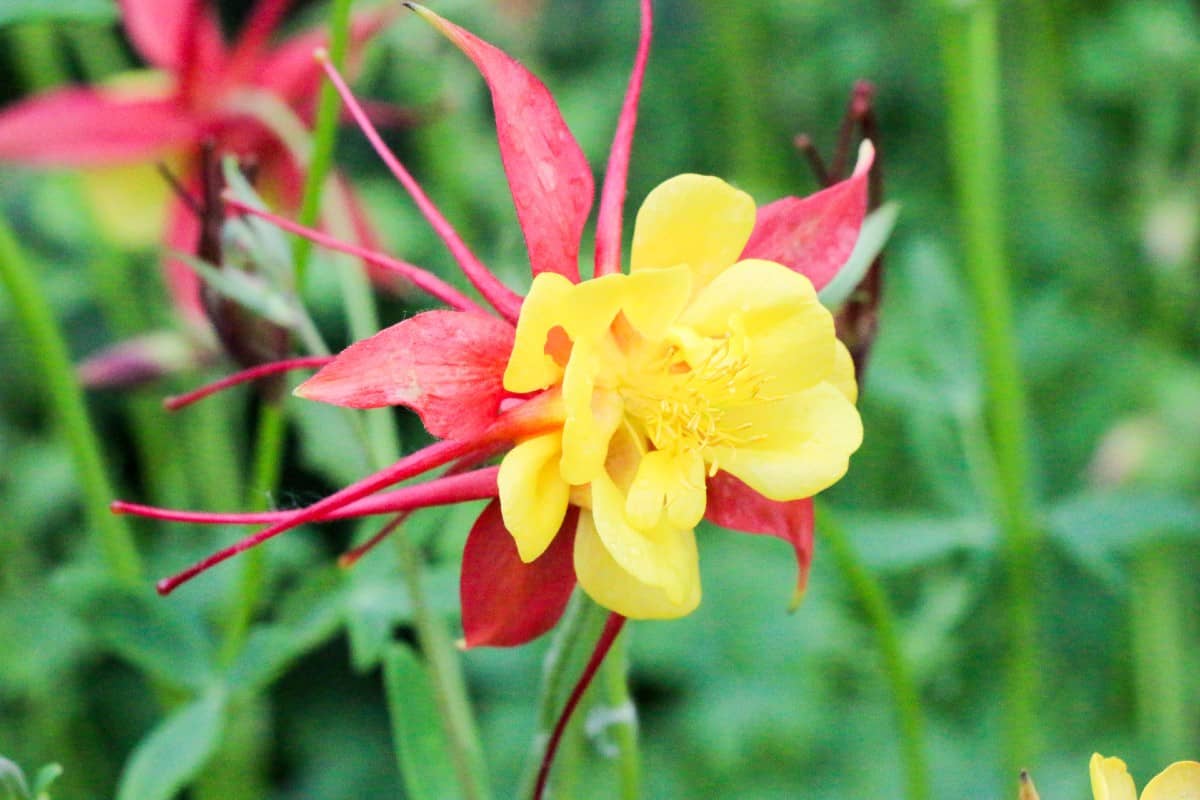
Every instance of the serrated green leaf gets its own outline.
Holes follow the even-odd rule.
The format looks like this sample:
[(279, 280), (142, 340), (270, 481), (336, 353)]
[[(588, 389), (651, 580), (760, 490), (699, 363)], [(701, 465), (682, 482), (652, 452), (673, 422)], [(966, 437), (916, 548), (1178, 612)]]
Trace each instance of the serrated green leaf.
[(166, 601), (149, 591), (105, 583), (67, 599), (93, 636), (115, 654), (168, 685), (195, 691), (211, 683), (214, 673), (214, 648), (199, 625), (185, 614), (181, 607)]
[(407, 796), (416, 800), (432, 800), (458, 796), (458, 788), (447, 741), (438, 719), (439, 715), (431, 681), (425, 668), (410, 647), (400, 643), (392, 643), (384, 652), (384, 677), (395, 752)]
[(117, 5), (113, 0), (56, 0), (52, 2), (45, 0), (5, 0), (0, 5), (0, 27), (22, 23), (53, 22), (76, 22), (111, 23), (117, 20), (119, 16)]
[(172, 713), (136, 747), (122, 774), (115, 800), (168, 800), (185, 787), (206, 763), (218, 746), (224, 726), (227, 709), (226, 692), (221, 688), (213, 688), (200, 698)]
[(834, 277), (818, 294), (822, 304), (831, 309), (841, 306), (862, 281), (870, 267), (886, 245), (895, 226), (900, 207), (897, 202), (887, 202), (865, 217), (859, 236), (847, 261)]

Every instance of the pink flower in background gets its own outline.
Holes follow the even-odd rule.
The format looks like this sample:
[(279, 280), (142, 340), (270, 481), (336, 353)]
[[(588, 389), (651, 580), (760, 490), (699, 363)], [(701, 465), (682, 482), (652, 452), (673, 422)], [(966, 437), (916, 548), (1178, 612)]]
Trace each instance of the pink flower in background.
[[(202, 0), (119, 0), (128, 39), (152, 69), (115, 80), (112, 85), (64, 87), (20, 102), (0, 112), (0, 160), (47, 167), (101, 167), (167, 161), (180, 170), (182, 184), (194, 197), (199, 195), (200, 148), (207, 143), (254, 166), (262, 186), (286, 207), (296, 209), (301, 198), (304, 168), (266, 120), (280, 106), (306, 125), (311, 122), (322, 72), (311, 55), (326, 40), (324, 31), (311, 31), (274, 44), (271, 39), (292, 0), (259, 0), (235, 41), (225, 42), (213, 7)], [(167, 279), (176, 306), (188, 319), (203, 320), (198, 277), (183, 264), (168, 260)], [(201, 224), (194, 212), (177, 198), (170, 206), (165, 243), (167, 250), (194, 252)], [(371, 11), (353, 20), (349, 56), (355, 63), (367, 39), (389, 21), (389, 11)], [(370, 234), (352, 201), (361, 238)], [(125, 213), (145, 213), (146, 209), (121, 209)]]

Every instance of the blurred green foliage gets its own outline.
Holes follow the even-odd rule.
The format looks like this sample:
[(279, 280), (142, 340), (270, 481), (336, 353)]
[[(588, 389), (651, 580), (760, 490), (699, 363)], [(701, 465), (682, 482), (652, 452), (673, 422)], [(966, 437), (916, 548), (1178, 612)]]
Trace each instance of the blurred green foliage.
[[(1000, 4), (1007, 229), (1023, 375), (1030, 406), (1040, 547), (1034, 579), (1040, 661), (1036, 776), (1043, 798), (1085, 798), (1087, 756), (1094, 750), (1125, 757), (1141, 781), (1172, 759), (1200, 757), (1200, 582), (1200, 359), (1200, 19), (1187, 0), (1007, 0)], [(940, 3), (661, 0), (631, 170), (629, 211), (660, 180), (685, 170), (723, 175), (764, 201), (817, 188), (790, 139), (805, 130), (828, 152), (854, 79), (874, 81), (887, 196), (903, 206), (889, 249), (881, 332), (864, 388), (865, 446), (827, 499), (898, 614), (900, 641), (925, 711), (934, 797), (1015, 797), (1015, 776), (1003, 773), (1001, 665), (1007, 651), (997, 529), (989, 512), (992, 475), (973, 311), (964, 287), (947, 139), (938, 35)], [(112, 582), (86, 532), (78, 482), (6, 295), (0, 292), (0, 753), (24, 765), (61, 762), (55, 797), (165, 798), (197, 777), (191, 798), (347, 798), (404, 796), (397, 763), (433, 762), (443, 747), (419, 690), (389, 719), (383, 681), (405, 690), (425, 680), (411, 647), (412, 602), (398, 580), (397, 554), (383, 547), (346, 572), (333, 563), (357, 532), (348, 523), (294, 532), (268, 544), (262, 606), (241, 653), (224, 659), (219, 636), (238, 568), (225, 565), (164, 601), (149, 584), (238, 536), (235, 530), (140, 522), (134, 525), (148, 574), (135, 587)], [(632, 625), (632, 672), (648, 797), (831, 798), (902, 796), (900, 736), (870, 621), (820, 540), (807, 600), (795, 615), (784, 614), (795, 576), (785, 545), (713, 529), (701, 535), (705, 603), (686, 620)], [(523, 287), (529, 269), (498, 159), (485, 87), (467, 61), (407, 14), (375, 41), (359, 93), (434, 112), (426, 124), (390, 134), (390, 141), (469, 242), (512, 286)], [(104, 241), (73, 177), (0, 165), (0, 211), (14, 227), (78, 359), (131, 332), (171, 324), (151, 250), (120, 254)], [(248, 392), (168, 418), (156, 400), (228, 369), (224, 365), (125, 392), (94, 392), (88, 399), (121, 497), (216, 510), (241, 507), (255, 401)], [(601, 170), (635, 46), (638, 10), (632, 0), (442, 1), (434, 9), (508, 50), (546, 80), (595, 169)], [(515, 784), (532, 735), (545, 640), (513, 651), (469, 651), (463, 659), (498, 797)], [(368, 471), (343, 444), (353, 435), (335, 410), (291, 400), (287, 467), (275, 505), (299, 506)], [(361, 189), (389, 252), (457, 279), (448, 256), (355, 131), (344, 132), (336, 160)], [(61, 48), (58, 69), (78, 79), (95, 49), (133, 64), (110, 23), (111, 2), (63, 3), (55, 20), (40, 5), (2, 0), (0, 38), (17, 44), (48, 35)], [(421, 511), (408, 526), (430, 561), (427, 583), (439, 614), (457, 614), (457, 562), (475, 507)], [(335, 346), (347, 343), (331, 264), (317, 253), (305, 289), (311, 311)], [(578, 752), (580, 797), (612, 795), (602, 729)], [(2, 98), (11, 102), (35, 84), (22, 45), (0, 51)], [(98, 287), (108, 280), (136, 298), (137, 319), (106, 317)], [(420, 301), (382, 300), (385, 320), (411, 315)], [(452, 777), (430, 770), (424, 796), (441, 797)], [(299, 4), (295, 22), (320, 18), (323, 3)], [(414, 418), (399, 417), (408, 446), (423, 436)], [(227, 1), (226, 24), (237, 25), (246, 9)]]

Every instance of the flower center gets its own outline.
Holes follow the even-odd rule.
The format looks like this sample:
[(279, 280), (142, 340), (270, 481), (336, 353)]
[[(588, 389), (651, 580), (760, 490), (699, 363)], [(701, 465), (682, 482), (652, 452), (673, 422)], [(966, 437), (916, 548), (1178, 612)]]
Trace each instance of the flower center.
[(630, 359), (630, 369), (620, 389), (627, 415), (656, 449), (677, 453), (691, 453), (713, 447), (742, 445), (752, 440), (747, 422), (733, 427), (723, 420), (730, 407), (760, 400), (763, 380), (751, 368), (740, 337), (703, 338), (685, 329), (676, 329), (668, 341), (659, 344), (642, 357)]

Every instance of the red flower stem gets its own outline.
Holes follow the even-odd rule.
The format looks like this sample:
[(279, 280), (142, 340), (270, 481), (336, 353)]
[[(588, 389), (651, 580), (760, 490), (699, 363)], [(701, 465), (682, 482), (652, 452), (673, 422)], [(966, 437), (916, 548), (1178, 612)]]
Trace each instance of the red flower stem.
[(653, 29), (653, 17), (652, 0), (641, 0), (641, 22), (639, 43), (631, 76), (618, 121), (602, 190), (595, 239), (595, 277), (621, 272), (621, 249), (622, 213), (627, 187), (627, 176), (644, 74), (649, 55)]
[(497, 312), (514, 324), (519, 315), (522, 298), (502, 283), (474, 254), (425, 193), (417, 182), (384, 143), (366, 113), (354, 97), (338, 70), (330, 63), (326, 52), (321, 48), (313, 54), (337, 90), (347, 110), (355, 120), (375, 151), (399, 182), (405, 187), (423, 215), (458, 262), (465, 275)]
[[(488, 467), (473, 472), (446, 476), (413, 486), (408, 486), (351, 503), (322, 517), (317, 522), (410, 511), (415, 509), (452, 504), (495, 497), (497, 493), (496, 478), (498, 467)], [(285, 521), (295, 514), (296, 510), (283, 510), (242, 513), (214, 513), (170, 509), (119, 501), (110, 502), (110, 510), (116, 514), (126, 514), (161, 520), (197, 524), (270, 524)]]
[(580, 701), (626, 621), (626, 617), (611, 611), (589, 660), (571, 693), (558, 719), (547, 743), (546, 750), (541, 763), (532, 800), (541, 800), (544, 794), (553, 760), (566, 727)]
[(286, 520), (280, 521), (213, 554), (171, 577), (159, 581), (155, 588), (159, 594), (166, 595), (195, 576), (224, 561), (271, 538), (308, 522), (327, 518), (330, 514), (372, 494), (381, 489), (437, 467), (487, 445), (483, 441), (446, 441), (435, 443), (404, 458), (392, 465), (323, 499), (312, 505), (291, 513)]
[(427, 271), (417, 266), (339, 239), (265, 210), (242, 202), (227, 193), (223, 199), (229, 209), (257, 217), (291, 233), (301, 236), (325, 248), (351, 255), (377, 267), (392, 271), (406, 278), (419, 288), (457, 310), (484, 312), (483, 308), (449, 284)]
[(163, 404), (166, 409), (173, 411), (181, 409), (220, 391), (267, 376), (298, 369), (322, 367), (334, 360), (333, 356), (310, 356), (272, 362), (247, 369), (230, 375), (184, 394), (171, 396), (164, 399)]
[[(470, 480), (468, 488), (446, 504), (496, 497), (498, 493), (497, 478), (499, 467), (492, 467), (468, 473)], [(366, 541), (343, 554), (338, 561), (338, 565), (343, 568), (351, 568), (365, 555), (389, 536), (410, 514), (413, 509), (435, 504), (426, 502), (421, 505), (403, 509), (394, 520)], [(442, 478), (413, 488), (426, 488), (440, 483), (443, 487), (456, 486), (463, 473), (490, 457), (493, 453), (485, 451), (460, 460), (448, 468)], [(363, 503), (370, 503), (374, 498), (370, 498)], [(471, 493), (473, 488), (478, 494)], [(392, 492), (388, 496), (397, 494)]]

